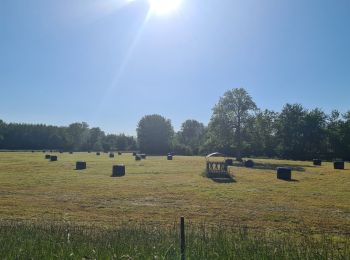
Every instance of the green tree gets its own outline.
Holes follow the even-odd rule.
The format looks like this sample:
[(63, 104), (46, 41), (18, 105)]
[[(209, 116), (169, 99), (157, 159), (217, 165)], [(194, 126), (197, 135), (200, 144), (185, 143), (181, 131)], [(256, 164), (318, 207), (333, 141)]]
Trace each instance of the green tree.
[(186, 120), (182, 125), (181, 130), (177, 133), (176, 138), (180, 144), (186, 146), (190, 149), (192, 155), (193, 154), (198, 154), (199, 148), (204, 139), (205, 133), (206, 130), (204, 125), (201, 123), (195, 120)]
[(276, 137), (276, 133), (277, 129), (276, 126), (276, 122), (278, 115), (276, 112), (268, 110), (261, 111), (259, 110), (252, 119), (250, 124), (248, 128), (250, 133), (250, 153), (257, 156), (265, 156), (270, 157), (275, 156), (276, 152), (275, 149), (277, 142)]
[(235, 149), (236, 157), (240, 159), (245, 139), (245, 135), (247, 131), (246, 126), (253, 113), (257, 108), (255, 103), (245, 89), (241, 88), (237, 88), (226, 92), (220, 99), (217, 105), (213, 109), (213, 114), (210, 123), (209, 122), (210, 139), (223, 149)]
[(146, 115), (139, 121), (137, 129), (137, 138), (139, 145), (140, 151), (151, 154), (164, 154), (170, 151), (172, 138), (173, 138), (174, 132), (173, 128), (171, 124), (171, 121), (157, 114), (151, 115)]
[(5, 122), (0, 119), (0, 150), (2, 147), (2, 143), (4, 139), (5, 130), (7, 129), (5, 129), (6, 125)]
[(301, 157), (305, 157), (299, 159), (310, 159), (318, 157), (319, 158), (323, 156), (326, 152), (327, 136), (326, 134), (327, 118), (326, 114), (318, 108), (312, 110), (307, 112), (304, 119), (304, 124), (303, 131), (302, 140), (304, 147), (304, 152)]
[(105, 133), (98, 127), (93, 127), (95, 128), (91, 128), (88, 132), (88, 134), (85, 145), (85, 150), (93, 150), (98, 151), (102, 150), (102, 143), (105, 136)]
[(280, 156), (284, 158), (293, 159), (299, 159), (304, 152), (304, 141), (303, 137), (304, 133), (305, 118), (307, 111), (299, 104), (286, 104), (279, 115), (277, 125), (277, 136), (279, 143), (278, 151)]
[(89, 127), (87, 123), (83, 122), (81, 123), (73, 123), (68, 126), (67, 131), (66, 129), (69, 139), (69, 149), (78, 150), (83, 149), (88, 138), (89, 131)]

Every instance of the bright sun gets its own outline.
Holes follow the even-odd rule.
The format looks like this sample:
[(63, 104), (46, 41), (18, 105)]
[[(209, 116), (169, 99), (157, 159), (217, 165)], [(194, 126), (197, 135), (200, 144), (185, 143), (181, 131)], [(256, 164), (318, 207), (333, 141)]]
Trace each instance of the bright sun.
[(151, 11), (159, 15), (165, 15), (170, 13), (178, 9), (181, 4), (182, 0), (148, 0), (150, 5)]

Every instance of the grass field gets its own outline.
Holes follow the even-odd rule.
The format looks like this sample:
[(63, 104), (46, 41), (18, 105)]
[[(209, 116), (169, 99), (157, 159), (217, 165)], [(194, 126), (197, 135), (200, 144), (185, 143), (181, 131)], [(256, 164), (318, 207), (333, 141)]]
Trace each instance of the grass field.
[[(202, 176), (206, 160), (202, 157), (187, 157), (175, 156), (173, 161), (167, 161), (165, 157), (149, 157), (145, 160), (135, 161), (131, 154), (118, 155), (114, 158), (109, 158), (107, 153), (97, 156), (93, 153), (58, 154), (58, 162), (45, 161), (43, 152), (0, 152), (0, 224), (4, 227), (1, 231), (7, 234), (28, 234), (28, 229), (37, 232), (33, 225), (44, 226), (52, 230), (51, 225), (111, 229), (116, 229), (128, 226), (144, 225), (150, 228), (160, 226), (165, 229), (173, 227), (180, 217), (184, 215), (190, 227), (204, 225), (212, 227), (247, 228), (255, 233), (289, 233), (314, 235), (327, 234), (333, 238), (346, 238), (350, 233), (350, 165), (346, 164), (346, 170), (334, 170), (331, 163), (325, 163), (320, 167), (313, 166), (311, 162), (256, 159), (257, 168), (231, 167), (230, 172), (235, 182), (219, 183)], [(293, 167), (292, 182), (277, 180), (275, 167), (285, 165)], [(126, 176), (118, 178), (111, 178), (112, 164), (126, 164)], [(76, 160), (86, 160), (88, 169), (80, 171), (75, 170)], [(238, 241), (231, 233), (224, 241)], [(6, 232), (16, 222), (20, 228)], [(172, 236), (165, 232), (164, 236)], [(178, 254), (174, 250), (173, 257)], [(265, 257), (271, 260), (271, 255)], [(7, 237), (6, 241), (13, 241)]]
[[(59, 154), (58, 162), (51, 162), (44, 159), (44, 153), (25, 153), (7, 152), (0, 154), (0, 216), (1, 220), (59, 221), (67, 221), (80, 224), (112, 226), (131, 221), (154, 223), (171, 224), (182, 215), (192, 222), (220, 223), (266, 229), (307, 229), (325, 232), (350, 233), (350, 165), (346, 164), (346, 170), (334, 170), (331, 163), (325, 163), (320, 167), (315, 167), (309, 162), (270, 160), (257, 160), (259, 169), (251, 169), (240, 167), (231, 167), (230, 171), (235, 181), (231, 183), (218, 183), (204, 177), (205, 159), (201, 157), (185, 157), (175, 156), (173, 161), (167, 161), (165, 157), (149, 157), (145, 160), (138, 162), (129, 154), (109, 158), (107, 153), (97, 157), (94, 153)], [(274, 168), (279, 165), (290, 165), (294, 169), (292, 175), (293, 181), (289, 182), (277, 180)], [(119, 178), (110, 177), (113, 164), (122, 163), (126, 165), (126, 176)], [(80, 171), (74, 170), (76, 160), (86, 160), (88, 169)]]

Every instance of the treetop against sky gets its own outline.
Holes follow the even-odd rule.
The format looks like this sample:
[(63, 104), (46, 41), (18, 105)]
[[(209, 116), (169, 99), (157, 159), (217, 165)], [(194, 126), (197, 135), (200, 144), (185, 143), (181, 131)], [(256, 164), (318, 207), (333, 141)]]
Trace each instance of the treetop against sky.
[(347, 112), (350, 94), (350, 36), (348, 32), (350, 25), (350, 4), (348, 0), (330, 1), (304, 0), (286, 1), (271, 0), (263, 1), (253, 0), (249, 1), (157, 0), (96, 0), (56, 1), (34, 0), (30, 1), (4, 0), (0, 2), (0, 118), (9, 122), (45, 123), (59, 125), (85, 121), (94, 126), (99, 126), (109, 132), (122, 132), (134, 134), (138, 120), (144, 115), (157, 113), (171, 118), (176, 130), (187, 118), (194, 118), (206, 124), (210, 119), (212, 109), (226, 90), (243, 86), (251, 95), (258, 107), (280, 111), (285, 103), (301, 103), (307, 108), (320, 107), (328, 113), (332, 108)]

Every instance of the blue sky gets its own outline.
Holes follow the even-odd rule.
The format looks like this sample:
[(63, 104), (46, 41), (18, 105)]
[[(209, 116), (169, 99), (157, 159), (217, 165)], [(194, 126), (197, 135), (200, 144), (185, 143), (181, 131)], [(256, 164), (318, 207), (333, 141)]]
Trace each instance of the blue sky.
[(126, 0), (0, 0), (0, 118), (7, 122), (21, 122), (66, 125), (73, 122), (85, 121), (91, 126), (98, 126), (107, 132), (135, 134), (137, 123), (143, 115), (157, 113), (171, 119), (177, 131), (185, 119), (195, 119), (208, 124), (212, 108), (225, 91), (237, 87), (245, 87), (259, 107), (280, 111), (285, 103), (301, 103), (307, 108), (321, 107), (326, 113), (335, 108), (345, 113), (350, 107), (350, 0), (249, 0), (245, 1), (227, 0), (185, 0), (177, 11), (165, 16), (148, 15), (149, 7), (147, 0), (136, 0), (126, 3)]

